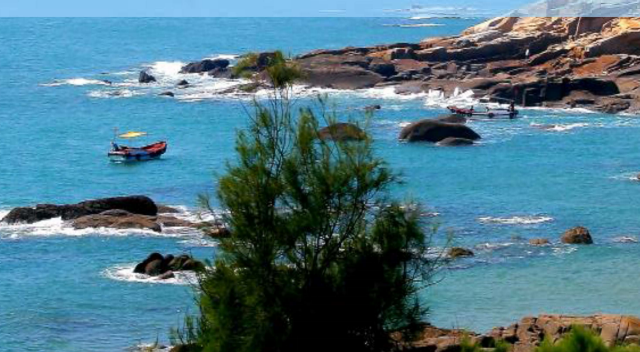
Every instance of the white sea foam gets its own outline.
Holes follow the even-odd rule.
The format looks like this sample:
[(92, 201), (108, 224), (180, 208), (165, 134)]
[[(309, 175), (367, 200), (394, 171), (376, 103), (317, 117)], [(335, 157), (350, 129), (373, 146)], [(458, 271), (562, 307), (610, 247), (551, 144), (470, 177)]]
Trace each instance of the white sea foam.
[(471, 90), (462, 91), (462, 90), (456, 87), (451, 95), (447, 96), (442, 90), (429, 90), (426, 97), (425, 102), (426, 107), (441, 107), (443, 108), (452, 105), (471, 105), (478, 104), (479, 100), (474, 97), (474, 92)]
[(90, 91), (87, 95), (93, 98), (128, 98), (139, 95), (142, 95), (143, 93), (135, 91), (128, 89), (118, 89), (116, 90), (96, 90)]
[(389, 27), (408, 28), (413, 28), (432, 27), (438, 27), (445, 26), (445, 24), (433, 23), (419, 23), (417, 24), (384, 24), (383, 26)]
[(478, 218), (479, 222), (487, 224), (493, 224), (516, 225), (524, 225), (539, 224), (553, 221), (554, 219), (548, 216), (515, 216), (511, 217), (482, 217)]
[(560, 124), (540, 124), (532, 123), (531, 126), (537, 128), (542, 129), (548, 131), (560, 132), (564, 132), (572, 130), (578, 128), (590, 126), (590, 124), (586, 123), (582, 123)]
[(635, 236), (620, 236), (613, 239), (613, 242), (620, 243), (638, 243), (638, 238)]
[(134, 282), (152, 284), (162, 284), (185, 285), (193, 285), (197, 283), (197, 277), (195, 273), (190, 271), (178, 271), (174, 272), (174, 278), (160, 279), (144, 274), (133, 273), (135, 265), (122, 265), (107, 269), (102, 273), (107, 278), (119, 281)]
[(81, 78), (71, 78), (73, 79), (57, 80), (51, 83), (41, 84), (43, 86), (52, 87), (68, 85), (75, 86), (98, 85), (110, 85), (109, 83), (104, 81), (100, 80)]
[[(74, 229), (70, 221), (64, 221), (58, 217), (30, 224), (15, 224), (11, 225), (4, 223), (0, 223), (0, 238), (17, 239), (33, 236), (93, 236), (145, 236), (162, 237), (179, 238), (187, 240), (195, 240), (189, 244), (196, 246), (198, 242), (209, 242), (199, 230), (188, 227), (179, 227), (163, 228), (163, 232), (156, 232), (151, 230), (139, 229), (88, 228), (86, 229)], [(214, 220), (214, 216), (205, 214), (202, 216), (198, 216), (184, 209), (183, 213), (171, 214), (178, 218), (191, 221), (209, 221)], [(0, 219), (8, 214), (9, 210), (0, 210)], [(212, 246), (215, 244), (206, 243), (206, 246)]]

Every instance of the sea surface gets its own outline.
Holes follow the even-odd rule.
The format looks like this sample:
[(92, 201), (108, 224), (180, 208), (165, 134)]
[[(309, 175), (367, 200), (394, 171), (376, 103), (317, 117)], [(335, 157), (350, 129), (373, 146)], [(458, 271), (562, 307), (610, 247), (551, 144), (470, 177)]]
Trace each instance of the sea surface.
[[(293, 56), (314, 49), (418, 41), (426, 37), (456, 34), (481, 19), (325, 18), (127, 19), (4, 19), (0, 20), (0, 217), (13, 207), (45, 203), (71, 203), (104, 196), (146, 194), (161, 203), (181, 207), (183, 217), (196, 218), (198, 194), (215, 192), (216, 175), (223, 173), (225, 161), (233, 160), (235, 131), (247, 127), (246, 108), (252, 103), (249, 96), (224, 94), (224, 90), (241, 82), (177, 73), (184, 63), (208, 57), (234, 58), (244, 52), (280, 49)], [(405, 184), (393, 190), (398, 199), (419, 200), (439, 225), (438, 247), (448, 233), (454, 236), (453, 244), (474, 249), (476, 257), (455, 261), (439, 275), (439, 282), (422, 294), (431, 308), (428, 318), (435, 325), (485, 331), (494, 326), (509, 324), (527, 314), (608, 312), (640, 315), (640, 278), (635, 267), (640, 259), (640, 184), (634, 177), (640, 170), (640, 121), (634, 116), (609, 116), (582, 110), (526, 109), (517, 120), (472, 121), (468, 124), (484, 137), (477, 146), (454, 148), (402, 143), (396, 139), (401, 128), (409, 122), (442, 114), (447, 103), (478, 104), (467, 93), (444, 97), (435, 92), (405, 96), (388, 88), (348, 92), (296, 88), (299, 105), (309, 104), (317, 93), (326, 93), (341, 118), (363, 119), (363, 107), (377, 103), (383, 107), (372, 116), (369, 128), (375, 139), (375, 149), (400, 175)], [(162, 283), (130, 274), (131, 267), (151, 253), (190, 253), (204, 260), (215, 256), (216, 243), (184, 228), (158, 234), (143, 231), (73, 230), (59, 218), (31, 225), (0, 225), (0, 351), (121, 351), (144, 343), (168, 342), (169, 328), (178, 326), (185, 314), (195, 312), (191, 276), (182, 277)], [(150, 139), (168, 137), (169, 150), (161, 160), (132, 165), (112, 164), (105, 158), (114, 129), (150, 131)], [(563, 231), (578, 224), (590, 228), (596, 245), (582, 247), (558, 244)], [(138, 85), (137, 72), (146, 68), (159, 79), (155, 85)], [(550, 238), (551, 246), (530, 247), (529, 238)], [(185, 77), (193, 86), (180, 90), (174, 85)], [(157, 96), (168, 89), (176, 93), (175, 99)]]

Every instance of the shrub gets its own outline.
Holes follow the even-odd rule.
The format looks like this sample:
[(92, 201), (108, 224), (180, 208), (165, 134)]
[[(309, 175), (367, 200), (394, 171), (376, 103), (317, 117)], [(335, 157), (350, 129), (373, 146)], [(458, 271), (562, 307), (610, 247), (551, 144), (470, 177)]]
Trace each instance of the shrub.
[[(389, 187), (396, 183), (396, 178), (381, 159), (374, 156), (370, 137), (356, 143), (318, 139), (320, 121), (331, 123), (336, 119), (322, 108), (319, 117), (310, 107), (293, 111), (289, 97), (292, 82), (298, 77), (298, 72), (280, 56), (266, 69), (274, 86), (273, 97), (265, 104), (256, 102), (249, 129), (238, 133), (236, 145), (239, 160), (228, 165), (226, 174), (219, 180), (217, 196), (227, 213), (225, 221), (230, 227), (230, 237), (221, 239), (214, 265), (200, 277), (199, 314), (196, 328), (187, 321), (190, 338), (182, 342), (206, 351), (256, 352), (261, 351), (325, 351), (331, 349), (358, 351), (378, 351), (391, 349), (390, 331), (401, 331), (411, 335), (427, 312), (416, 295), (430, 281), (438, 261), (428, 256), (430, 237), (422, 231), (418, 206), (403, 206), (389, 199)], [(208, 199), (204, 197), (205, 206), (210, 207)]]

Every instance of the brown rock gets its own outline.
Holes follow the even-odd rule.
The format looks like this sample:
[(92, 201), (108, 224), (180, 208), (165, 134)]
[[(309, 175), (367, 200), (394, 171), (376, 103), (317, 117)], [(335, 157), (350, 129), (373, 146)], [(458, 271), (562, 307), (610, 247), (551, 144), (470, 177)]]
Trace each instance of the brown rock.
[(101, 214), (84, 216), (74, 220), (72, 223), (73, 228), (77, 229), (98, 228), (131, 229), (140, 229), (151, 230), (157, 232), (161, 232), (161, 226), (156, 221), (156, 217), (127, 213), (117, 214), (106, 212)]
[(529, 244), (532, 245), (540, 246), (542, 245), (546, 245), (550, 244), (550, 241), (548, 239), (544, 238), (537, 238), (529, 240)]
[(451, 258), (466, 257), (470, 257), (474, 256), (474, 252), (468, 249), (459, 247), (451, 247), (448, 252), (448, 256)]
[(561, 242), (569, 244), (592, 244), (593, 241), (588, 229), (581, 226), (579, 226), (568, 230), (563, 234), (561, 238)]

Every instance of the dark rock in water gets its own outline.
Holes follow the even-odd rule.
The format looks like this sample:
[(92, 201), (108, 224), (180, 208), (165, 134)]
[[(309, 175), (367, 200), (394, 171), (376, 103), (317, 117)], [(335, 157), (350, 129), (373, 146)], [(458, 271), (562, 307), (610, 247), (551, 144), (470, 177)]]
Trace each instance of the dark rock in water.
[(173, 92), (169, 91), (165, 92), (163, 92), (158, 95), (162, 96), (175, 97), (175, 94)]
[(473, 141), (469, 139), (448, 137), (444, 139), (439, 142), (437, 142), (437, 145), (442, 146), (464, 146), (473, 145), (474, 143)]
[(134, 269), (134, 273), (145, 274), (151, 276), (156, 276), (160, 279), (165, 279), (174, 277), (172, 272), (179, 271), (197, 271), (204, 270), (205, 267), (203, 263), (186, 254), (183, 254), (176, 257), (170, 254), (164, 257), (158, 253), (152, 253), (143, 261), (136, 265)]
[(219, 70), (223, 70), (227, 68), (230, 64), (229, 60), (223, 59), (206, 59), (204, 60), (190, 63), (186, 65), (181, 69), (180, 73), (184, 74), (191, 73), (202, 73)]
[(383, 81), (384, 77), (376, 73), (359, 67), (349, 66), (342, 66), (334, 68), (311, 68), (303, 70), (303, 81), (308, 84), (315, 86), (339, 89), (357, 89), (370, 88)]
[(322, 128), (319, 132), (319, 137), (324, 140), (347, 141), (362, 140), (366, 138), (366, 133), (356, 125), (348, 123), (336, 123), (329, 126)]
[(146, 268), (147, 264), (151, 263), (151, 262), (159, 260), (163, 262), (164, 258), (160, 253), (155, 253), (155, 252), (151, 254), (145, 259), (145, 260), (138, 264), (136, 266), (134, 269), (134, 273), (138, 273), (145, 274), (146, 272)]
[(456, 123), (463, 124), (467, 122), (467, 118), (461, 115), (457, 114), (451, 114), (447, 115), (442, 115), (437, 117), (436, 120), (443, 122), (452, 123)]
[(67, 205), (39, 204), (35, 208), (27, 207), (13, 208), (1, 221), (11, 224), (20, 223), (32, 223), (53, 218), (60, 217), (64, 220), (71, 220), (79, 218), (83, 216), (99, 214), (106, 211), (118, 209), (126, 211), (133, 214), (155, 216), (158, 210), (156, 204), (149, 197), (143, 196), (127, 196), (98, 199), (85, 201), (77, 204)]
[(102, 82), (106, 83), (104, 84), (112, 85), (112, 81), (108, 80), (102, 80)]
[(471, 140), (476, 140), (481, 138), (478, 134), (468, 127), (462, 124), (449, 123), (428, 119), (415, 122), (403, 128), (400, 134), (399, 139), (411, 142), (420, 141), (438, 142), (448, 138), (461, 138)]
[(204, 234), (214, 239), (227, 238), (231, 236), (231, 234), (230, 230), (226, 227), (222, 225), (209, 225), (211, 226), (206, 226), (200, 229), (204, 232)]
[(185, 87), (189, 86), (189, 82), (186, 80), (182, 80), (176, 84), (178, 85), (176, 86), (181, 87)]
[(363, 109), (367, 112), (372, 112), (376, 110), (380, 110), (381, 109), (381, 105), (376, 105), (378, 104), (374, 105), (367, 106)]
[(166, 272), (167, 270), (166, 265), (164, 265), (164, 261), (162, 259), (158, 259), (150, 262), (145, 266), (145, 274), (152, 276), (157, 276), (162, 274)]
[(459, 247), (452, 247), (448, 252), (448, 256), (451, 258), (465, 257), (469, 257), (474, 256), (474, 252), (468, 249)]
[(156, 78), (145, 71), (141, 71), (138, 79), (139, 83), (150, 83), (158, 81), (156, 79)]
[(579, 226), (568, 230), (562, 235), (561, 239), (562, 243), (571, 244), (592, 244), (593, 242), (592, 238), (588, 229), (581, 226)]

